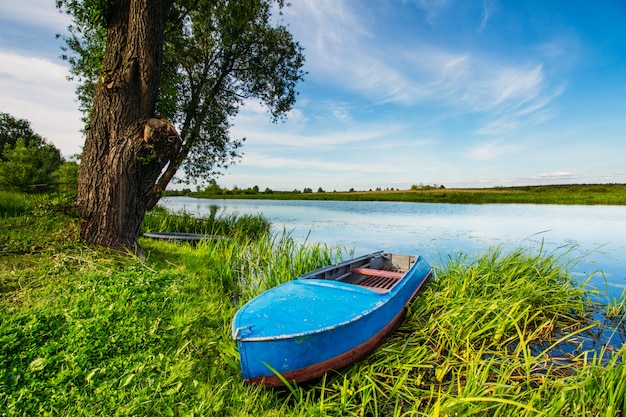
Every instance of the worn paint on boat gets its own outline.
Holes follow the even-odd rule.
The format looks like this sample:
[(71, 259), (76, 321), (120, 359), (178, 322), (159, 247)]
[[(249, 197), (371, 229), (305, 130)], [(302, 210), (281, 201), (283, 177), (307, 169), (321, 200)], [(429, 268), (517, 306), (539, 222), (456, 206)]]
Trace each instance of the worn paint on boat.
[(336, 370), (352, 363), (378, 346), (395, 328), (402, 320), (407, 305), (432, 273), (432, 268), (422, 257), (398, 255), (376, 252), (361, 257), (317, 270), (278, 286), (258, 296), (243, 306), (235, 315), (232, 326), (232, 335), (238, 346), (241, 360), (241, 368), (244, 380), (274, 386), (284, 385), (278, 373), (288, 382), (302, 382), (319, 377), (330, 370)]

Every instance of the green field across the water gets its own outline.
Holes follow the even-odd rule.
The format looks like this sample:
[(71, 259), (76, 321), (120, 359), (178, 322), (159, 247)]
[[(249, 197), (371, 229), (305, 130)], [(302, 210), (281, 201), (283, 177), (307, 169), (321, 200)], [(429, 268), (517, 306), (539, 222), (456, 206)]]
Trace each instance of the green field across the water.
[(322, 191), (314, 192), (310, 189), (306, 192), (295, 191), (287, 192), (281, 191), (259, 192), (257, 188), (226, 190), (221, 188), (217, 191), (210, 189), (197, 192), (169, 191), (166, 195), (186, 195), (202, 198), (229, 199), (264, 199), (287, 200), (317, 200), (374, 201), (423, 202), (434, 203), (479, 204), (500, 203), (545, 204), (600, 205), (626, 205), (626, 184), (574, 184), (572, 185), (553, 185), (485, 188), (460, 188), (452, 189), (429, 186), (407, 190), (359, 191), (352, 191), (330, 192)]

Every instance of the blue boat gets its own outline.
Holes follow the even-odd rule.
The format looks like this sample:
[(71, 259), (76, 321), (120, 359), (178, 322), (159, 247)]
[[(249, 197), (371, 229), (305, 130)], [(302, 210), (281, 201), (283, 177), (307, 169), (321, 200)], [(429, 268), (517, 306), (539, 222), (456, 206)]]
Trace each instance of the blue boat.
[(407, 306), (432, 273), (432, 267), (420, 256), (409, 256), (386, 253), (380, 251), (314, 271), (293, 280), (268, 290), (247, 303), (235, 314), (232, 325), (232, 335), (238, 346), (242, 373), (245, 382), (259, 383), (271, 386), (282, 386), (285, 382), (302, 382), (317, 378), (331, 370), (337, 370), (356, 361), (380, 345), (402, 320)]

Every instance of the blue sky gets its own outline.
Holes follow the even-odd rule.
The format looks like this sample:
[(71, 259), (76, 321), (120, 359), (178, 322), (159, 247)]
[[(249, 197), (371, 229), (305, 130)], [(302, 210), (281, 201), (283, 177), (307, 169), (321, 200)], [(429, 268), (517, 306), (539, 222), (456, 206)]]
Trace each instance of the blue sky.
[[(298, 101), (285, 123), (271, 124), (266, 110), (254, 102), (247, 103), (234, 121), (233, 135), (246, 138), (242, 161), (216, 180), (221, 186), (283, 190), (309, 188), (327, 190), (407, 188), (414, 184), (436, 184), (451, 187), (482, 187), (541, 184), (626, 182), (626, 3), (622, 0), (576, 1), (366, 0), (293, 0), (281, 18), (305, 49), (307, 78), (300, 84)], [(53, 36), (65, 30), (69, 20), (55, 10), (53, 0), (29, 0), (29, 9), (14, 0), (0, 0), (0, 110), (31, 121), (33, 128), (68, 155), (80, 151), (83, 141), (73, 84), (66, 80), (67, 68), (59, 58), (61, 42)]]

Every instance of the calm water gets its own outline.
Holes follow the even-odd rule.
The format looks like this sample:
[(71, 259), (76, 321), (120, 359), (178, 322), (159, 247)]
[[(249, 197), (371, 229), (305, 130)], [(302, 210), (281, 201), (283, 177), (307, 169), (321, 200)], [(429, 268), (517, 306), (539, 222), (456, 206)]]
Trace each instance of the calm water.
[(582, 206), (503, 204), (471, 205), (381, 202), (291, 201), (257, 200), (220, 200), (171, 197), (162, 200), (160, 204), (172, 211), (184, 211), (192, 215), (209, 216), (211, 206), (219, 206), (218, 213), (261, 214), (271, 221), (275, 232), (289, 231), (296, 240), (341, 245), (349, 250), (354, 249), (356, 255), (377, 250), (423, 255), (433, 263), (440, 263), (441, 259), (460, 252), (474, 254), (493, 246), (500, 246), (506, 249), (522, 247), (538, 250), (543, 246), (545, 250), (550, 251), (564, 247), (573, 248), (570, 257), (584, 256), (572, 271), (582, 280), (597, 271), (590, 285), (608, 292), (611, 298), (620, 296), (626, 284), (626, 206)]

